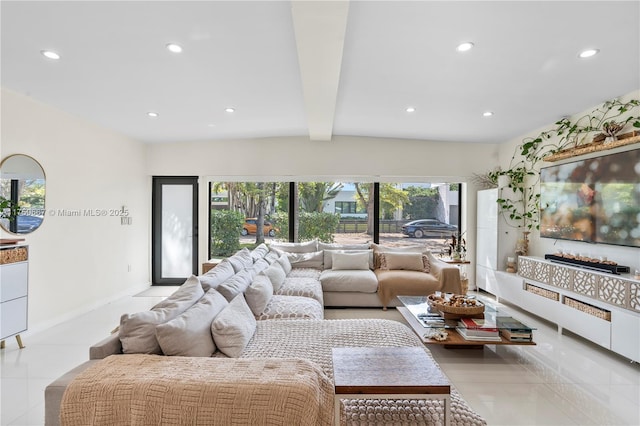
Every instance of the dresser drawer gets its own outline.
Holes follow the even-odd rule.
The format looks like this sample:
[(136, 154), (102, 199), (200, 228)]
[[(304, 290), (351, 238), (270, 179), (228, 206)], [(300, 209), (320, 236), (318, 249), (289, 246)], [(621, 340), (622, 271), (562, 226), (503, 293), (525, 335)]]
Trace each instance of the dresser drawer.
[(0, 304), (0, 338), (4, 339), (5, 338), (22, 332), (27, 329), (27, 297), (23, 297), (6, 302)]
[(28, 263), (26, 262), (7, 264), (0, 266), (0, 303), (12, 300), (21, 297), (27, 296), (28, 292)]

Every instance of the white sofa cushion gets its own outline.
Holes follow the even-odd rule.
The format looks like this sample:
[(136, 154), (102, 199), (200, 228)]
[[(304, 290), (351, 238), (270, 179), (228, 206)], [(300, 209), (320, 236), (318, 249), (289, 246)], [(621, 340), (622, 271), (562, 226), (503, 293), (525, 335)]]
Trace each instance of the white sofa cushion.
[(203, 288), (205, 292), (212, 288), (216, 288), (222, 283), (233, 276), (235, 272), (231, 263), (227, 259), (223, 259), (218, 265), (208, 271), (204, 274), (199, 276), (200, 281)]
[(378, 281), (373, 271), (368, 270), (324, 270), (320, 275), (320, 279), (322, 286), (324, 292), (352, 292), (375, 293), (378, 287)]
[(323, 265), (324, 257), (323, 251), (315, 251), (317, 252), (301, 253), (286, 253), (292, 268), (309, 268), (322, 269)]
[(312, 240), (312, 241), (296, 243), (270, 243), (270, 249), (274, 249), (278, 250), (282, 252), (295, 253), (309, 253), (318, 251), (318, 240)]
[(289, 275), (292, 269), (292, 266), (287, 255), (283, 253), (277, 260), (277, 261), (282, 267), (285, 273), (285, 275)]
[(331, 251), (332, 263), (332, 270), (366, 270), (370, 269), (369, 260), (369, 252), (345, 252)]
[(333, 255), (336, 253), (369, 253), (369, 269), (373, 269), (374, 266), (373, 261), (374, 260), (373, 255), (373, 250), (369, 249), (357, 249), (359, 250), (351, 249), (347, 250), (337, 249), (330, 250), (324, 250), (323, 259), (323, 269), (332, 269), (333, 265)]
[(254, 261), (249, 250), (247, 248), (243, 248), (243, 249), (237, 252), (233, 255), (227, 259), (232, 265), (235, 272), (237, 273), (245, 269), (249, 268), (253, 265)]
[(215, 344), (221, 352), (230, 357), (238, 357), (242, 352), (255, 333), (256, 327), (256, 320), (251, 310), (247, 304), (244, 295), (240, 294), (229, 303), (217, 316), (213, 321), (211, 325), (211, 330)]
[(245, 297), (248, 305), (255, 316), (259, 316), (263, 312), (273, 295), (274, 290), (270, 278), (263, 273), (261, 273), (256, 276), (251, 284), (245, 292)]
[(177, 317), (165, 323), (156, 326), (156, 336), (164, 354), (170, 356), (210, 357), (216, 350), (211, 331), (211, 324), (214, 319), (229, 303), (217, 290), (211, 289), (197, 302)]
[(262, 313), (258, 318), (259, 320), (288, 319), (311, 319), (320, 320), (324, 318), (324, 307), (316, 300), (308, 297), (292, 296), (274, 295), (271, 300)]
[(269, 250), (268, 246), (264, 243), (262, 243), (259, 245), (250, 252), (252, 258), (254, 262), (254, 263), (258, 260), (264, 258), (269, 251)]
[(154, 306), (151, 310), (130, 314), (122, 314), (120, 321), (119, 338), (121, 342), (123, 353), (128, 354), (161, 354), (162, 351), (155, 334), (155, 329), (157, 325), (168, 321), (176, 317), (185, 311), (200, 299), (205, 294), (197, 277), (191, 275), (179, 289), (166, 299)]
[(218, 286), (217, 290), (229, 301), (233, 300), (237, 295), (243, 293), (251, 283), (253, 276), (250, 270), (242, 270)]
[(275, 262), (264, 270), (264, 274), (270, 279), (274, 291), (278, 290), (284, 281), (286, 277), (286, 275), (282, 267), (279, 262)]

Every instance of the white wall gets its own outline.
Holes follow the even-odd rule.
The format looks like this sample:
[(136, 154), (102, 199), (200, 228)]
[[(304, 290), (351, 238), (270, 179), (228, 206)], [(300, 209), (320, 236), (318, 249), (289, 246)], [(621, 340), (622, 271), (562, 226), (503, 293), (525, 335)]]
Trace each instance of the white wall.
[[(535, 231), (531, 234), (530, 255), (537, 256), (554, 253), (559, 249), (571, 252), (580, 253), (595, 257), (604, 256), (621, 264), (632, 268), (640, 268), (640, 249), (602, 244), (595, 244), (540, 238), (539, 232)], [(516, 148), (525, 138), (538, 136), (541, 131), (553, 129), (555, 125), (551, 124), (514, 139), (500, 146), (500, 164), (503, 169), (507, 169)], [(612, 151), (604, 151), (578, 157), (583, 158), (595, 157), (608, 153), (635, 148), (639, 148), (640, 144), (635, 144)], [(623, 101), (628, 101), (632, 99), (640, 99), (640, 90), (636, 90), (619, 98)], [(599, 105), (594, 106), (578, 113), (569, 118), (573, 121), (595, 110)], [(635, 115), (640, 114), (636, 107)], [(552, 138), (549, 143), (555, 142)], [(549, 165), (549, 162), (541, 165)]]
[[(31, 156), (41, 163), (46, 175), (46, 215), (40, 228), (33, 233), (23, 236), (30, 247), (29, 292), (29, 327), (31, 331), (46, 327), (88, 310), (120, 296), (141, 290), (149, 284), (150, 242), (150, 179), (145, 172), (146, 152), (144, 145), (57, 110), (24, 96), (3, 89), (1, 93), (1, 157), (19, 153)], [(63, 216), (56, 214), (59, 210), (120, 209), (125, 204), (133, 219), (133, 225), (122, 226), (118, 217)], [(2, 238), (13, 236), (3, 231)], [(114, 326), (119, 322), (116, 316)]]
[[(200, 229), (207, 229), (207, 181), (242, 180), (269, 181), (279, 180), (382, 181), (419, 182), (466, 182), (471, 180), (474, 173), (483, 173), (494, 168), (498, 160), (498, 146), (494, 144), (419, 141), (413, 140), (337, 136), (331, 141), (311, 141), (305, 137), (272, 138), (248, 140), (216, 141), (149, 145), (147, 161), (149, 175), (200, 175)], [(463, 193), (467, 209), (471, 212), (476, 212), (476, 188)], [(207, 242), (205, 237), (200, 239), (199, 254), (200, 263), (207, 259)], [(466, 224), (463, 217), (462, 229), (475, 229), (475, 214), (469, 214)], [(468, 237), (469, 247), (475, 247), (475, 232)]]

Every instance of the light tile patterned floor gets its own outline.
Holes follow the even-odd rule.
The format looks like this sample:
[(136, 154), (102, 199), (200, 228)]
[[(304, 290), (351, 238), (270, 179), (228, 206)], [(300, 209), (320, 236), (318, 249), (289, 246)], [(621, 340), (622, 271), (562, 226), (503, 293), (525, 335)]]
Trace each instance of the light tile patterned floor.
[[(434, 357), (470, 405), (492, 425), (640, 425), (640, 365), (628, 361), (579, 338), (567, 334), (559, 335), (554, 327), (542, 320), (514, 309), (512, 314), (537, 328), (534, 335), (538, 346), (488, 346), (481, 350), (431, 348)], [(88, 358), (88, 347), (106, 336), (118, 324), (121, 313), (147, 310), (173, 290), (169, 288), (154, 288), (147, 292), (122, 299), (40, 333), (24, 336), (25, 349), (19, 350), (13, 338), (7, 340), (7, 348), (0, 352), (1, 386), (0, 425), (42, 425), (44, 416), (44, 388), (56, 378)], [(326, 309), (326, 318), (384, 318), (403, 321), (399, 313), (392, 309), (385, 312), (380, 309)]]

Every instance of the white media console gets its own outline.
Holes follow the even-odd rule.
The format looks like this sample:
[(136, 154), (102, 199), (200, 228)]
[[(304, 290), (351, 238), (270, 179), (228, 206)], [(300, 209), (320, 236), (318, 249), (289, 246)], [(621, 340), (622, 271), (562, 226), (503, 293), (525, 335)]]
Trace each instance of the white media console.
[(514, 304), (527, 311), (556, 324), (559, 332), (566, 329), (605, 348), (636, 362), (640, 362), (640, 280), (633, 279), (628, 275), (616, 275), (604, 272), (593, 271), (562, 264), (554, 263), (541, 258), (522, 256), (518, 259), (518, 273), (510, 273), (483, 268), (479, 269), (476, 283), (478, 287)]

